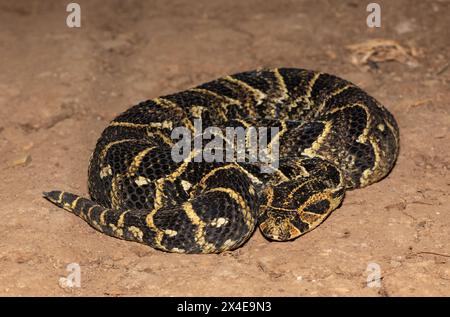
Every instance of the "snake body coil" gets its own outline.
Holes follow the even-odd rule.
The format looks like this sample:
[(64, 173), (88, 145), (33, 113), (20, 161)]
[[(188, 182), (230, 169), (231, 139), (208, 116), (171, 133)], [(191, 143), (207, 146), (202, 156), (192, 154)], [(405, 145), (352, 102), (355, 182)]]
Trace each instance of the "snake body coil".
[[(140, 103), (116, 117), (102, 133), (90, 161), (89, 172), (89, 191), (91, 199), (60, 191), (47, 192), (43, 195), (53, 203), (79, 216), (96, 229), (110, 236), (143, 243), (163, 251), (185, 253), (216, 253), (237, 248), (245, 242), (258, 226), (267, 238), (280, 241), (290, 240), (315, 228), (341, 203), (345, 190), (363, 187), (382, 179), (394, 165), (399, 150), (399, 132), (395, 119), (381, 104), (355, 85), (332, 75), (300, 69), (279, 68), (246, 72), (224, 77), (184, 91)], [(270, 139), (279, 141), (279, 167), (271, 173), (262, 173), (258, 164), (238, 161), (218, 162), (197, 162), (189, 158), (177, 163), (173, 158), (171, 150), (175, 142), (170, 136), (174, 127), (184, 127), (195, 133), (194, 119), (201, 119), (203, 127), (213, 126), (223, 129), (227, 127), (242, 128), (266, 126), (278, 128), (278, 133)]]

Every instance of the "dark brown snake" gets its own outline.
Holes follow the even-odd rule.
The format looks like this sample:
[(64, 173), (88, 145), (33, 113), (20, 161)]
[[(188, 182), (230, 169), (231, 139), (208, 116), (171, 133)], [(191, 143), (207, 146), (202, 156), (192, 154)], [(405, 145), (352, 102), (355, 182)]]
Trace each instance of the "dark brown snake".
[[(89, 191), (91, 199), (60, 191), (45, 192), (44, 196), (53, 203), (79, 216), (96, 229), (110, 236), (143, 243), (160, 250), (183, 253), (217, 253), (237, 248), (246, 242), (257, 226), (268, 239), (280, 241), (291, 240), (315, 228), (341, 203), (346, 190), (363, 187), (378, 181), (388, 174), (395, 162), (399, 149), (399, 131), (394, 117), (379, 102), (352, 83), (331, 75), (302, 69), (279, 68), (252, 71), (227, 76), (184, 91), (139, 103), (116, 117), (102, 133), (90, 161), (89, 172)], [(184, 127), (195, 134), (194, 119), (201, 119), (203, 128), (214, 126), (223, 131), (228, 127), (247, 129), (249, 127), (276, 127), (279, 131), (269, 139), (279, 141), (279, 165), (270, 173), (262, 172), (258, 163), (234, 160), (224, 162), (192, 160), (198, 153), (192, 151), (187, 159), (177, 162), (173, 158), (171, 150), (176, 142), (170, 135), (175, 127)]]

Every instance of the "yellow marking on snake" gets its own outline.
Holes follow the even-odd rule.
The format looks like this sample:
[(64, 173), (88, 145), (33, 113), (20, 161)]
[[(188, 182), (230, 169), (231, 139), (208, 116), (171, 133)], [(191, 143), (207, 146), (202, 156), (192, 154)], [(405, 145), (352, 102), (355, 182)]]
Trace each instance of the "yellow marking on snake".
[(352, 87), (355, 87), (351, 84), (348, 84), (341, 88), (340, 88), (333, 92), (324, 99), (318, 108), (317, 113), (318, 114), (320, 114), (326, 105), (326, 104), (330, 99), (339, 94)]
[(188, 202), (187, 202), (183, 204), (183, 209), (188, 217), (194, 225), (198, 226), (199, 227), (204, 227), (205, 225), (205, 224), (200, 218), (195, 211), (192, 205), (192, 203)]
[[(279, 182), (287, 181), (289, 180), (289, 176), (288, 178), (280, 169), (274, 169), (275, 175), (276, 173), (279, 177)], [(266, 166), (269, 168), (272, 166)]]
[(62, 203), (63, 197), (65, 193), (66, 192), (61, 191), (58, 197), (57, 203)]
[[(317, 215), (320, 215), (320, 218), (323, 218), (327, 216), (327, 214), (338, 207), (343, 198), (343, 196), (339, 196), (335, 198), (333, 198), (332, 193), (332, 191), (328, 190), (323, 192), (322, 192), (311, 195), (308, 199), (303, 205), (298, 208), (299, 215), (301, 216), (305, 213)], [(329, 206), (328, 206), (327, 210), (320, 214), (315, 213), (306, 211), (303, 209), (310, 205), (322, 200), (325, 200), (329, 202)]]
[(316, 180), (314, 179), (308, 179), (298, 186), (291, 190), (287, 197), (286, 198), (283, 204), (284, 205), (288, 204), (293, 198), (293, 197), (297, 192), (297, 191), (301, 189), (305, 186), (309, 184), (314, 181)]
[(231, 76), (225, 76), (224, 79), (237, 85), (243, 88), (247, 91), (251, 91), (255, 98), (258, 103), (265, 99), (266, 98), (266, 94), (244, 82)]
[(223, 246), (219, 247), (222, 249), (220, 250), (226, 250), (236, 245), (237, 241), (236, 240), (228, 239), (221, 245)]
[(110, 148), (115, 145), (130, 142), (142, 142), (141, 140), (133, 139), (120, 139), (122, 140), (117, 140), (109, 143), (103, 148), (99, 156), (99, 161), (102, 162), (103, 162)]
[(110, 196), (111, 200), (111, 205), (113, 209), (117, 209), (120, 205), (120, 199), (119, 186), (119, 182), (122, 181), (123, 177), (122, 175), (118, 174), (112, 179), (111, 186)]
[(374, 166), (363, 171), (363, 172), (360, 178), (360, 182), (361, 186), (367, 186), (369, 182), (369, 178), (374, 172), (379, 170), (379, 165), (381, 158), (380, 151), (381, 153), (380, 148), (376, 141), (372, 138), (374, 137), (370, 137), (369, 140), (372, 146), (372, 148), (374, 152), (375, 157), (374, 162)]
[(398, 147), (399, 143), (398, 134), (397, 136), (396, 129), (386, 120), (384, 120), (384, 122), (391, 132), (395, 140), (396, 144), (395, 150), (398, 151)]
[(159, 106), (163, 108), (169, 108), (167, 109), (182, 111), (182, 109), (180, 106), (173, 102), (169, 100), (162, 97), (161, 97), (151, 100)]
[(252, 126), (252, 125), (244, 120), (239, 118), (235, 118), (234, 121), (236, 121), (240, 123), (246, 128), (248, 128)]
[(186, 192), (192, 187), (192, 183), (189, 182), (185, 180), (181, 180), (181, 184), (183, 188)]
[(324, 128), (320, 136), (313, 142), (312, 146), (304, 150), (302, 153), (303, 154), (307, 156), (312, 158), (316, 156), (317, 156), (316, 153), (320, 148), (325, 139), (331, 131), (332, 126), (331, 122), (327, 121), (326, 121), (324, 125)]
[(161, 244), (162, 239), (164, 234), (164, 232), (155, 225), (154, 221), (154, 217), (155, 215), (160, 209), (163, 205), (162, 199), (164, 195), (163, 192), (164, 179), (159, 179), (155, 184), (155, 197), (153, 209), (151, 211), (146, 217), (146, 223), (149, 228), (155, 232), (154, 242), (156, 246), (161, 247), (159, 248), (164, 248)]
[(288, 90), (285, 83), (284, 79), (280, 73), (278, 68), (275, 68), (272, 73), (274, 74), (275, 78), (276, 78), (280, 89), (283, 94), (280, 99), (277, 99), (280, 101), (285, 100), (289, 98)]
[(208, 193), (211, 192), (222, 192), (226, 193), (230, 197), (240, 206), (241, 210), (241, 211), (246, 222), (248, 228), (251, 229), (253, 228), (255, 222), (251, 214), (251, 212), (250, 208), (244, 198), (237, 192), (236, 191), (229, 188), (220, 187), (216, 187), (207, 191)]
[(225, 165), (214, 169), (210, 171), (202, 177), (198, 183), (194, 185), (193, 191), (199, 187), (202, 189), (205, 188), (206, 185), (205, 184), (210, 177), (214, 176), (217, 172), (225, 170), (233, 169), (239, 169), (240, 166), (236, 164), (232, 163), (231, 164)]
[(104, 226), (106, 225), (106, 221), (105, 219), (106, 213), (110, 210), (106, 209), (102, 211), (99, 218), (100, 220), (100, 224)]
[(215, 250), (215, 246), (211, 243), (207, 243), (205, 239), (204, 231), (206, 224), (206, 223), (202, 221), (195, 211), (192, 205), (192, 203), (188, 202), (187, 202), (182, 205), (183, 209), (189, 219), (190, 219), (191, 223), (197, 226), (197, 229), (195, 235), (195, 240), (198, 245), (202, 248), (202, 252), (210, 252), (214, 250)]
[(317, 80), (321, 75), (320, 71), (314, 74), (314, 75), (309, 82), (308, 85), (306, 92), (304, 96), (302, 96), (305, 101), (309, 104), (312, 105), (312, 103), (310, 99), (314, 85)]
[(267, 201), (266, 205), (270, 207), (272, 205), (274, 196), (274, 188), (275, 187), (271, 186), (267, 188), (265, 192)]
[(201, 106), (192, 106), (190, 110), (190, 112), (194, 118), (201, 118), (202, 114), (202, 113), (205, 108)]
[[(334, 210), (337, 206), (336, 199), (333, 199), (329, 193), (325, 192), (321, 192), (313, 195), (309, 197), (307, 201), (301, 206), (297, 210), (299, 216), (302, 220), (310, 225), (310, 230), (318, 225), (319, 225), (318, 219), (322, 219), (328, 215), (330, 211)], [(327, 210), (320, 214), (306, 211), (303, 209), (306, 208), (310, 205), (322, 200), (327, 200), (330, 204), (327, 209)], [(338, 199), (339, 203), (342, 199)]]
[(297, 210), (298, 209), (293, 209), (280, 207), (276, 207), (268, 204), (261, 204), (260, 206), (265, 208), (269, 208), (275, 210), (286, 212), (296, 212)]
[(151, 184), (151, 180), (142, 176), (138, 176), (134, 181), (139, 187), (146, 185), (147, 185)]
[(166, 121), (160, 122), (151, 122), (144, 124), (140, 124), (128, 122), (113, 122), (108, 126), (113, 127), (124, 127), (141, 129), (150, 128), (172, 129), (173, 125), (173, 122), (165, 120)]
[(186, 157), (183, 162), (175, 171), (165, 178), (166, 180), (170, 182), (174, 182), (180, 175), (184, 173), (187, 167), (191, 162), (194, 157), (196, 156), (199, 151), (195, 149), (194, 150), (190, 152), (189, 156)]
[[(279, 143), (280, 137), (286, 133), (287, 131), (287, 126), (285, 121), (283, 120), (280, 121), (281, 129), (271, 140), (267, 146), (268, 153), (271, 158), (271, 162), (273, 162), (274, 159), (278, 159), (278, 153), (276, 153), (280, 151), (275, 152), (275, 158), (273, 158), (274, 153), (273, 152), (274, 148), (279, 148)], [(278, 145), (278, 146), (275, 145), (275, 141)]]
[(148, 124), (140, 124), (128, 122), (112, 121), (109, 126), (112, 127), (120, 127), (135, 128), (140, 129), (149, 127), (148, 126)]
[(77, 197), (72, 203), (70, 206), (70, 208), (74, 211), (76, 207), (78, 202), (81, 198), (82, 197)]
[(240, 105), (241, 103), (239, 100), (233, 99), (229, 97), (222, 95), (220, 95), (212, 91), (206, 89), (196, 88), (192, 88), (187, 91), (196, 92), (202, 94), (208, 95), (213, 97), (219, 100), (225, 101), (229, 103)]
[(165, 229), (167, 230), (164, 230), (164, 234), (168, 235), (169, 237), (173, 237), (177, 235), (178, 233), (177, 231), (169, 229)]
[(155, 245), (160, 248), (166, 250), (166, 249), (162, 244), (162, 240), (164, 236), (164, 231), (158, 228), (154, 223), (154, 217), (157, 212), (163, 207), (164, 188), (165, 182), (173, 182), (184, 172), (191, 160), (195, 156), (196, 150), (190, 152), (190, 154), (183, 162), (173, 173), (168, 176), (164, 178), (158, 179), (155, 183), (155, 197), (153, 209), (151, 211), (146, 217), (147, 226), (155, 232), (155, 236), (154, 241)]
[[(211, 96), (212, 97), (218, 99), (219, 103), (218, 104), (221, 108), (217, 109), (217, 114), (223, 118), (226, 122), (229, 118), (225, 115), (228, 111), (228, 106), (235, 105), (242, 106), (241, 101), (222, 95), (220, 95), (212, 91), (205, 89), (197, 88), (193, 88), (188, 90), (189, 91)], [(191, 113), (192, 113), (194, 117), (199, 118), (201, 117), (201, 112), (206, 108), (198, 106), (195, 106), (191, 108)], [(201, 108), (200, 111), (194, 108)], [(219, 109), (223, 109), (220, 112)]]
[(147, 134), (149, 137), (153, 137), (157, 136), (158, 137), (166, 144), (170, 146), (173, 146), (173, 140), (166, 135), (161, 131), (159, 130), (155, 130), (157, 131), (148, 131)]
[(131, 226), (127, 227), (127, 229), (136, 239), (137, 240), (141, 242), (143, 241), (143, 234), (142, 230), (134, 226)]
[(103, 232), (103, 230), (101, 226), (94, 220), (93, 219), (92, 224), (98, 231)]
[(119, 237), (117, 238), (122, 238), (123, 234), (123, 229), (119, 228), (113, 224), (111, 223), (109, 223), (109, 227), (113, 230), (114, 236)]
[(214, 227), (220, 227), (228, 223), (229, 221), (229, 219), (228, 218), (220, 217), (218, 218), (214, 218), (210, 223), (211, 226)]
[(310, 175), (310, 174), (306, 169), (304, 166), (302, 166), (299, 160), (294, 160), (293, 163), (297, 169), (297, 173), (299, 170), (300, 172), (298, 176), (307, 177), (311, 176)]
[[(310, 229), (312, 229), (318, 225), (318, 224), (315, 223), (322, 221), (320, 220), (324, 218), (324, 216), (321, 216), (323, 215), (307, 212), (306, 211), (302, 213), (302, 221), (310, 225)], [(328, 215), (328, 213), (324, 214), (327, 215)]]
[[(232, 77), (233, 76), (227, 76), (223, 79), (242, 87), (245, 91), (250, 91), (254, 98), (255, 98), (256, 104), (260, 104), (266, 97), (266, 94), (242, 81)], [(256, 111), (252, 108), (254, 107), (249, 107), (246, 109), (249, 113), (247, 114), (251, 117), (255, 117), (256, 115)]]
[(92, 220), (91, 216), (92, 210), (97, 206), (93, 206), (89, 208), (86, 214), (87, 214), (87, 218), (90, 220)]
[(126, 211), (121, 213), (118, 220), (117, 225), (118, 228), (122, 228), (124, 225), (125, 217), (127, 213), (128, 215), (129, 211)]
[(105, 166), (101, 169), (100, 174), (100, 178), (102, 178), (102, 179), (108, 176), (111, 176), (112, 174), (112, 170), (110, 165), (109, 164)]
[(150, 151), (156, 148), (157, 147), (150, 147), (143, 150), (136, 155), (130, 165), (128, 171), (129, 176), (134, 176), (138, 170), (143, 159)]
[(371, 117), (367, 107), (366, 107), (362, 105), (358, 104), (355, 106), (358, 106), (363, 109), (366, 113), (366, 125), (363, 131), (359, 137), (358, 136), (357, 142), (362, 143), (364, 143), (363, 144), (367, 142), (367, 136), (369, 135), (371, 122)]
[(195, 128), (191, 121), (187, 118), (183, 118), (181, 121), (185, 127), (189, 129), (192, 133), (195, 133)]

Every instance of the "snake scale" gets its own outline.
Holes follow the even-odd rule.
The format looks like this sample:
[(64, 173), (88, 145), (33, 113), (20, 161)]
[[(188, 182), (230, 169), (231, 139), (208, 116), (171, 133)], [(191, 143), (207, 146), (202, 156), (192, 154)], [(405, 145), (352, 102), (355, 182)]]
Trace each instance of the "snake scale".
[[(378, 181), (387, 175), (395, 163), (399, 149), (399, 130), (393, 115), (376, 100), (354, 84), (330, 74), (295, 68), (274, 68), (239, 73), (205, 83), (194, 88), (139, 103), (116, 117), (103, 132), (90, 159), (88, 174), (89, 199), (63, 191), (44, 192), (44, 198), (80, 217), (97, 230), (109, 236), (142, 243), (163, 251), (182, 253), (217, 253), (235, 249), (247, 241), (258, 225), (265, 238), (280, 241), (291, 240), (317, 227), (342, 201), (345, 191), (366, 186)], [(174, 127), (184, 127), (194, 132), (194, 119), (201, 119), (203, 126), (230, 127), (268, 126), (278, 128), (278, 133), (270, 138), (279, 142), (279, 166), (271, 173), (262, 173), (257, 163), (233, 160), (225, 162), (197, 162), (190, 157), (178, 162), (172, 159), (171, 152), (174, 142), (171, 133)]]

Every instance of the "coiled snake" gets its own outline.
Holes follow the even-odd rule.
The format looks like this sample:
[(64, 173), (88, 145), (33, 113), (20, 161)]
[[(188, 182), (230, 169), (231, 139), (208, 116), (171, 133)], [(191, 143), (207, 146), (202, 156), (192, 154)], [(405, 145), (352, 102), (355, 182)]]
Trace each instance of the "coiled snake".
[[(293, 68), (279, 68), (252, 71), (227, 76), (184, 91), (139, 103), (115, 118), (103, 132), (91, 157), (88, 174), (90, 199), (62, 191), (45, 192), (44, 196), (53, 203), (79, 216), (96, 229), (110, 236), (143, 243), (160, 250), (182, 253), (217, 253), (237, 248), (247, 240), (257, 226), (268, 239), (282, 241), (291, 240), (315, 228), (341, 203), (346, 190), (364, 187), (385, 177), (395, 163), (399, 148), (399, 131), (395, 119), (380, 103), (352, 83), (329, 74)], [(262, 173), (258, 163), (241, 162), (234, 160), (224, 162), (192, 160), (193, 154), (178, 162), (173, 159), (171, 150), (175, 141), (170, 135), (175, 127), (184, 127), (195, 133), (194, 119), (201, 119), (204, 126), (244, 128), (263, 126), (278, 127), (278, 133), (270, 138), (270, 142), (276, 139), (279, 143), (279, 166), (270, 173)]]

